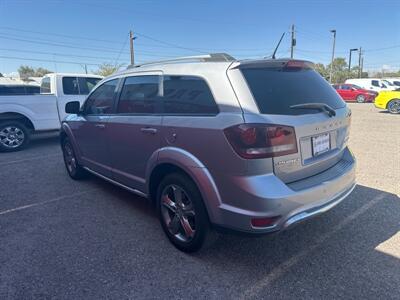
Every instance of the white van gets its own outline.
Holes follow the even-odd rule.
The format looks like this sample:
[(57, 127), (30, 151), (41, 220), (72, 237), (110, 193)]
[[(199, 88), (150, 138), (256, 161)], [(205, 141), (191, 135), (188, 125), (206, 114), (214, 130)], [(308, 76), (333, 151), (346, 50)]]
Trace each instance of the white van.
[(396, 89), (400, 88), (400, 78), (384, 78), (383, 81), (386, 82), (391, 83), (388, 85), (392, 85), (396, 87)]
[(377, 92), (384, 91), (393, 90), (397, 88), (393, 88), (386, 83), (381, 79), (377, 78), (362, 78), (360, 79), (348, 79), (344, 82), (347, 84), (353, 84), (362, 87), (363, 89), (377, 91)]

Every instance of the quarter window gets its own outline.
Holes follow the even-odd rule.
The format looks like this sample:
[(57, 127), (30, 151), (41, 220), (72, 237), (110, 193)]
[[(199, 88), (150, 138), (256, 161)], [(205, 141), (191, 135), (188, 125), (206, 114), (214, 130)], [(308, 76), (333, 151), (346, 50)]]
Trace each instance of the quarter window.
[(149, 114), (158, 113), (158, 106), (160, 98), (159, 95), (159, 91), (160, 77), (153, 75), (146, 76), (135, 76), (126, 78), (121, 93), (120, 100), (119, 98), (117, 113), (128, 113)]
[(85, 110), (86, 114), (97, 114), (95, 115), (104, 114), (108, 114), (112, 113), (114, 101), (115, 91), (118, 84), (118, 78), (104, 83), (95, 90), (89, 97), (86, 102), (85, 106)]
[(212, 94), (206, 82), (201, 78), (190, 76), (165, 76), (163, 84), (164, 90), (164, 113), (169, 114), (207, 115), (211, 114), (214, 115), (218, 113), (218, 108), (215, 102)]

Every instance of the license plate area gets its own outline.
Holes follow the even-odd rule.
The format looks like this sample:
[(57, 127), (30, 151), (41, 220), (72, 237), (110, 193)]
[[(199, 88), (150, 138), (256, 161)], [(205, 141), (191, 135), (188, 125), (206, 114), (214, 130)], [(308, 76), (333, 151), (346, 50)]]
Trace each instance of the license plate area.
[(328, 133), (324, 133), (326, 134), (321, 134), (317, 136), (311, 137), (312, 150), (313, 157), (318, 156), (330, 150), (331, 147), (330, 142), (330, 134)]

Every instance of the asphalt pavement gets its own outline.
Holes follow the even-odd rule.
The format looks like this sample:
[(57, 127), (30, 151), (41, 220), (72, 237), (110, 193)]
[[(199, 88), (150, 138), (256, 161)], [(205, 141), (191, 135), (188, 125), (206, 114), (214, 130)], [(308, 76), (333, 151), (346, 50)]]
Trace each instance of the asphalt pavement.
[(223, 234), (208, 250), (193, 254), (185, 254), (177, 250), (168, 242), (148, 201), (94, 177), (81, 181), (71, 181), (65, 170), (57, 137), (39, 138), (25, 151), (0, 154), (0, 299), (170, 299), (244, 299), (333, 298), (400, 299), (400, 200), (398, 196), (400, 179), (400, 117), (379, 112), (370, 104), (351, 104), (353, 120), (350, 144), (358, 160), (358, 186), (346, 200), (327, 213), (279, 234), (255, 238)]

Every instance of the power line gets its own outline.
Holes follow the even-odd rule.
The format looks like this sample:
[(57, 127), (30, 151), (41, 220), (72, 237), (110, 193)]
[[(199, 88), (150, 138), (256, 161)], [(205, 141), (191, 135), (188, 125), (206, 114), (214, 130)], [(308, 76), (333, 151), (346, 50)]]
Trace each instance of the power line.
[(14, 59), (32, 61), (36, 61), (52, 63), (52, 62), (59, 63), (71, 64), (84, 65), (82, 64), (97, 66), (102, 65), (100, 64), (91, 63), (83, 62), (68, 61), (50, 60), (40, 59), (32, 58), (18, 57), (12, 56), (0, 56), (0, 58), (7, 59)]

